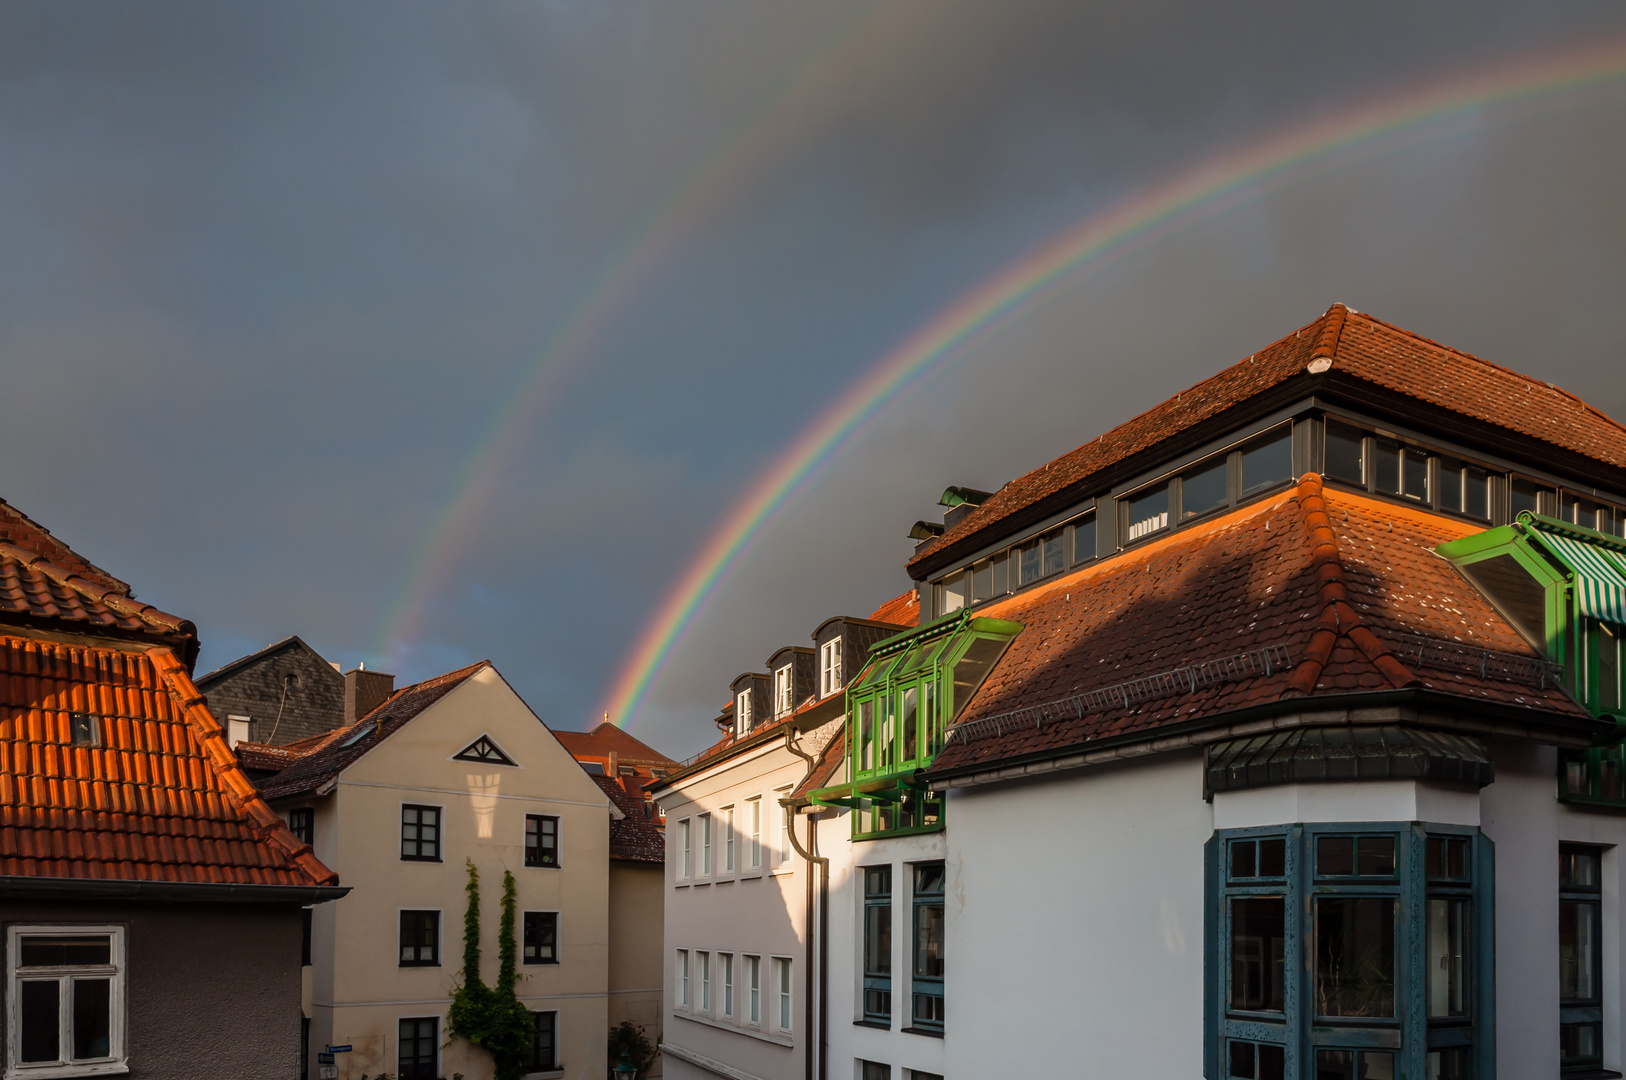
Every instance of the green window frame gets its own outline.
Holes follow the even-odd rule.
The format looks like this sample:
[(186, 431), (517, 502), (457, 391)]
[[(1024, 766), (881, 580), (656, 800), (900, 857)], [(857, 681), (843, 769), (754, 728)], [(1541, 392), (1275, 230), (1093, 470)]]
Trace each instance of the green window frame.
[(1408, 822), (1302, 824), (1217, 831), (1205, 847), (1205, 1076), (1212, 1080), (1328, 1080), (1335, 1077), (1424, 1076), (1452, 1080), (1494, 1077), (1493, 844), (1475, 828)]

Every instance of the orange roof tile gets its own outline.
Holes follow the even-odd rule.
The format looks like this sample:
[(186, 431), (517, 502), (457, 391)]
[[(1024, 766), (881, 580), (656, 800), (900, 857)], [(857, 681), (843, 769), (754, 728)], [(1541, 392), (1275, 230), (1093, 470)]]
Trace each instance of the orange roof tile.
[[(0, 874), (40, 879), (271, 886), (331, 886), (338, 880), (263, 801), (241, 771), (219, 727), (181, 663), (168, 648), (92, 647), (0, 634)], [(73, 746), (70, 717), (83, 712), (98, 718), (99, 746)]]
[(917, 590), (911, 589), (886, 602), (868, 617), (872, 621), (890, 623), (906, 628), (918, 626), (920, 613)]
[[(1289, 699), (1415, 687), (1505, 710), (1528, 710), (1532, 722), (1589, 734), (1597, 723), (1561, 689), (1406, 663), (1399, 657), (1406, 639), (1420, 637), (1538, 661), (1540, 656), (1434, 547), (1477, 530), (1476, 526), (1369, 497), (1325, 490), (1311, 473), (1286, 492), (1175, 533), (985, 608), (983, 614), (1023, 622), (1024, 628), (961, 717), (967, 738), (951, 738), (931, 771), (962, 770), (982, 763), (1148, 733), (1160, 728)], [(989, 719), (1197, 664), (1218, 661), (1269, 646), (1285, 648), (1288, 667), (1035, 724)]]
[(970, 551), (972, 536), (1066, 489), (1087, 485), (1091, 477), (1173, 436), (1290, 380), (1301, 379), (1306, 396), (1322, 386), (1362, 382), (1619, 469), (1626, 469), (1626, 427), (1563, 390), (1393, 326), (1335, 303), (1322, 318), (1055, 460), (1011, 482), (909, 559), (910, 567), (958, 546)]
[(675, 762), (611, 723), (604, 722), (587, 732), (556, 730), (552, 733), (573, 757), (606, 758), (613, 751), (623, 763), (673, 767)]

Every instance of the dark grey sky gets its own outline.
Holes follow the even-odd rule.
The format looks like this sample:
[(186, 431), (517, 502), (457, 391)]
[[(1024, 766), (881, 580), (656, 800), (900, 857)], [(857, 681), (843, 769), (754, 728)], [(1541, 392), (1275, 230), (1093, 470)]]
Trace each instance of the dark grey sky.
[[(1177, 171), (1274, 131), (1440, 78), (1626, 36), (1621, 4), (907, 2), (888, 5), (559, 2), (493, 5), (7, 4), (0, 8), (0, 353), (6, 498), (165, 608), (199, 623), (205, 670), (293, 632), (348, 668), (361, 660), (411, 680), (489, 656), (551, 725), (587, 727), (638, 632), (717, 522), (806, 425), (914, 328), (973, 285), (1067, 225)], [(951, 482), (992, 489), (1311, 319), (1336, 300), (1555, 383), (1625, 417), (1626, 80), (1485, 109), (1376, 153), (1351, 153), (1061, 286), (905, 398), (762, 538), (688, 636), (636, 732), (677, 756), (706, 743), (728, 680), (837, 612), (864, 614), (905, 587), (906, 530)], [(407, 604), (409, 637), (391, 642), (390, 614), (428, 534), (548, 338), (694, 175), (705, 182), (570, 374), (534, 411), (444, 565)]]

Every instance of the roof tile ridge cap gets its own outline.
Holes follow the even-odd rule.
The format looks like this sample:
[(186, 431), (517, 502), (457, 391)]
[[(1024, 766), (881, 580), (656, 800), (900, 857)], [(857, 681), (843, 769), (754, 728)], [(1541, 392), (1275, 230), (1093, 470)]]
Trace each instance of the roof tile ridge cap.
[(1311, 351), (1307, 366), (1312, 373), (1319, 373), (1327, 370), (1333, 365), (1346, 321), (1350, 311), (1342, 302), (1335, 302), (1320, 320), (1322, 325)]
[(1350, 604), (1343, 577), (1344, 569), (1318, 474), (1307, 473), (1298, 481), (1297, 496), (1304, 513), (1313, 552), (1311, 563), (1318, 579), (1322, 613), (1304, 661), (1295, 669), (1287, 696), (1312, 692), (1339, 636), (1346, 637), (1393, 687), (1397, 689), (1420, 685), (1422, 680), (1397, 660), (1390, 649), (1366, 624), (1359, 612)]
[(204, 704), (204, 697), (192, 683), (184, 667), (169, 648), (156, 645), (146, 650), (148, 658), (182, 708), (182, 712), (204, 752), (208, 755), (222, 781), (223, 793), (244, 815), (251, 830), (262, 844), (278, 849), (316, 885), (336, 885), (338, 875), (318, 860), (309, 845), (297, 839), (283, 820), (269, 806), (254, 785), (247, 778), (226, 741), (220, 725)]
[(54, 563), (44, 555), (35, 553), (12, 543), (0, 541), (0, 556), (8, 556), (22, 562), (26, 567), (39, 571), (60, 585), (118, 612), (183, 633), (187, 621), (177, 616), (171, 615), (128, 595)]

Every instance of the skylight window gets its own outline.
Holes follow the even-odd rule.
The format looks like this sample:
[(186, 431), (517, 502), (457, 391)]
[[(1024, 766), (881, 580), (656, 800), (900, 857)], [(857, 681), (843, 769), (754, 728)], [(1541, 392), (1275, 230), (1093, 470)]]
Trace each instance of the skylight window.
[(354, 732), (343, 739), (340, 744), (341, 748), (353, 747), (377, 729), (377, 722), (369, 722), (362, 725)]

